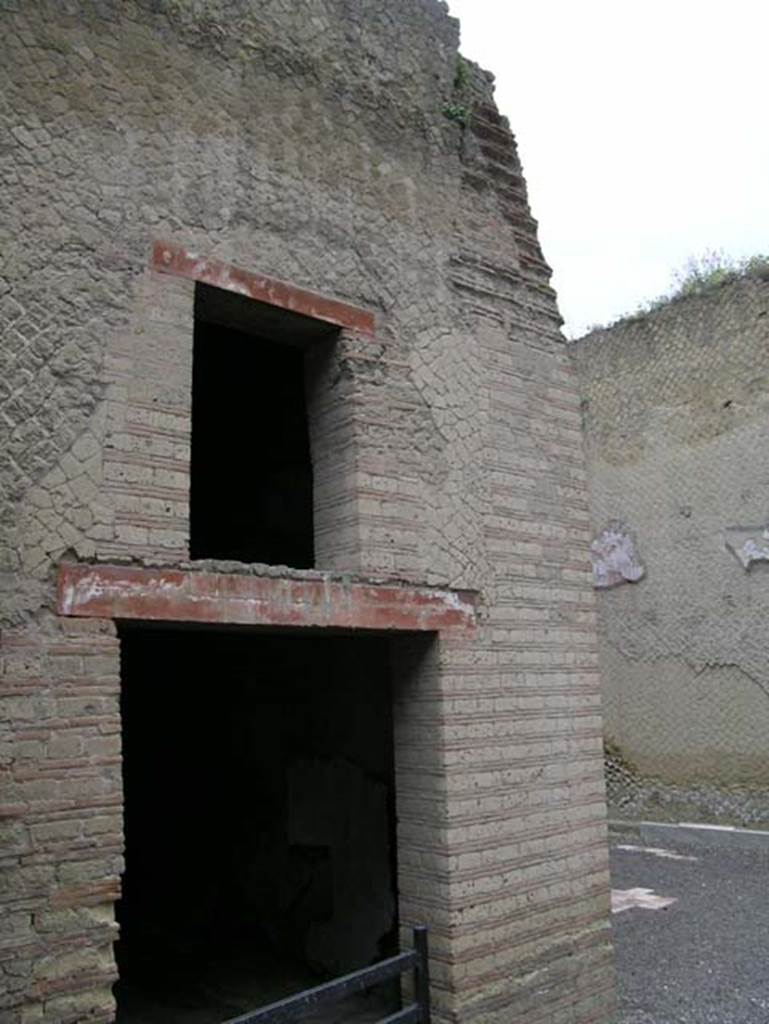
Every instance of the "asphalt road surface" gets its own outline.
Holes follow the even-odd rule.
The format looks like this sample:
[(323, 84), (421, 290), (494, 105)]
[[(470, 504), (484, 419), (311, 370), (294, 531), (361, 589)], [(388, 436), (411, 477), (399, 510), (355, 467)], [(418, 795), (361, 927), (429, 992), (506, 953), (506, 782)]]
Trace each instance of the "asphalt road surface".
[(654, 852), (637, 838), (623, 836), (612, 839), (613, 926), (620, 997), (620, 1024), (769, 1024), (769, 853), (666, 843), (665, 849)]

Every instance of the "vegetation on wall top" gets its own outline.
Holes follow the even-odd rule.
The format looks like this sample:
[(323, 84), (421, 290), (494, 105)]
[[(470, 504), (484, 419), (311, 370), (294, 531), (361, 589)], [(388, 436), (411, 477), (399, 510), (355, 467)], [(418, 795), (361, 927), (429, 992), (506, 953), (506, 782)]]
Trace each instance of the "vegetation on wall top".
[(657, 297), (642, 303), (632, 312), (619, 317), (607, 325), (595, 325), (589, 328), (586, 333), (634, 320), (640, 319), (681, 299), (709, 292), (723, 285), (753, 274), (769, 279), (769, 254), (757, 254), (741, 259), (736, 259), (725, 254), (723, 250), (707, 250), (698, 256), (692, 256), (674, 273), (668, 291)]
[(701, 294), (752, 273), (769, 274), (769, 254), (758, 254), (742, 259), (736, 259), (725, 254), (723, 250), (707, 250), (700, 255), (690, 257), (679, 270), (675, 271), (669, 291), (654, 299), (640, 305), (634, 315), (640, 315), (660, 309), (676, 299)]
[(751, 273), (769, 272), (769, 254), (758, 254), (739, 260), (729, 257), (720, 250), (709, 250), (698, 257), (690, 257), (682, 267), (674, 273), (672, 291), (647, 304), (651, 310), (658, 307), (673, 299), (701, 293)]

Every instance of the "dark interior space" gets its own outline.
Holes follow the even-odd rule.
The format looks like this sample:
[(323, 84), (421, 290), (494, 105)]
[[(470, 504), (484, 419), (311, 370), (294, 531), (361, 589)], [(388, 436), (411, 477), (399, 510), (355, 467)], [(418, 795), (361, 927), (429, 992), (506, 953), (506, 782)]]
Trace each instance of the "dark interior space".
[[(388, 955), (397, 948), (392, 727), (388, 640), (374, 637), (255, 634), (131, 628), (121, 633), (126, 859), (122, 898), (118, 904), (118, 1021), (124, 1024), (214, 1024)], [(392, 1009), (398, 991), (391, 988), (357, 1000), (350, 1019), (367, 1020)]]
[(193, 559), (211, 558), (308, 568), (314, 565), (313, 534), (313, 479), (309, 440), (303, 348), (195, 317), (193, 366), (190, 520), (190, 552)]

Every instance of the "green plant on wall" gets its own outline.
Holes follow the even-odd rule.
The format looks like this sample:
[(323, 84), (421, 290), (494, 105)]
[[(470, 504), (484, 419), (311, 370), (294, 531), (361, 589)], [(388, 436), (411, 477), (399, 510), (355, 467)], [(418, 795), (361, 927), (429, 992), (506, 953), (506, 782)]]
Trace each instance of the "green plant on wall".
[(460, 54), (457, 59), (454, 81), (454, 88), (455, 92), (465, 92), (468, 86), (470, 79), (470, 65)]
[(470, 111), (467, 99), (467, 94), (471, 76), (470, 64), (460, 55), (458, 55), (453, 83), (453, 93), (452, 100), (444, 105), (442, 109), (444, 116), (464, 127), (469, 123)]
[(460, 104), (448, 103), (443, 106), (443, 112), (444, 116), (466, 127), (469, 120), (469, 112), (467, 108)]

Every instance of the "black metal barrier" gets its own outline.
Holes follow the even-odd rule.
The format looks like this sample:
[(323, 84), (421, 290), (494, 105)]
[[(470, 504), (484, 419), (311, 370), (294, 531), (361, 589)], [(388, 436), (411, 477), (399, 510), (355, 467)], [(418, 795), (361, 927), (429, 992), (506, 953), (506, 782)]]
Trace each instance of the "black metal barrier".
[(409, 970), (413, 970), (414, 988), (414, 1002), (381, 1020), (377, 1024), (430, 1024), (430, 1012), (427, 927), (420, 926), (413, 929), (413, 949), (370, 966), (332, 980), (324, 984), (231, 1019), (222, 1024), (279, 1024), (298, 1020), (307, 1014), (395, 977)]

